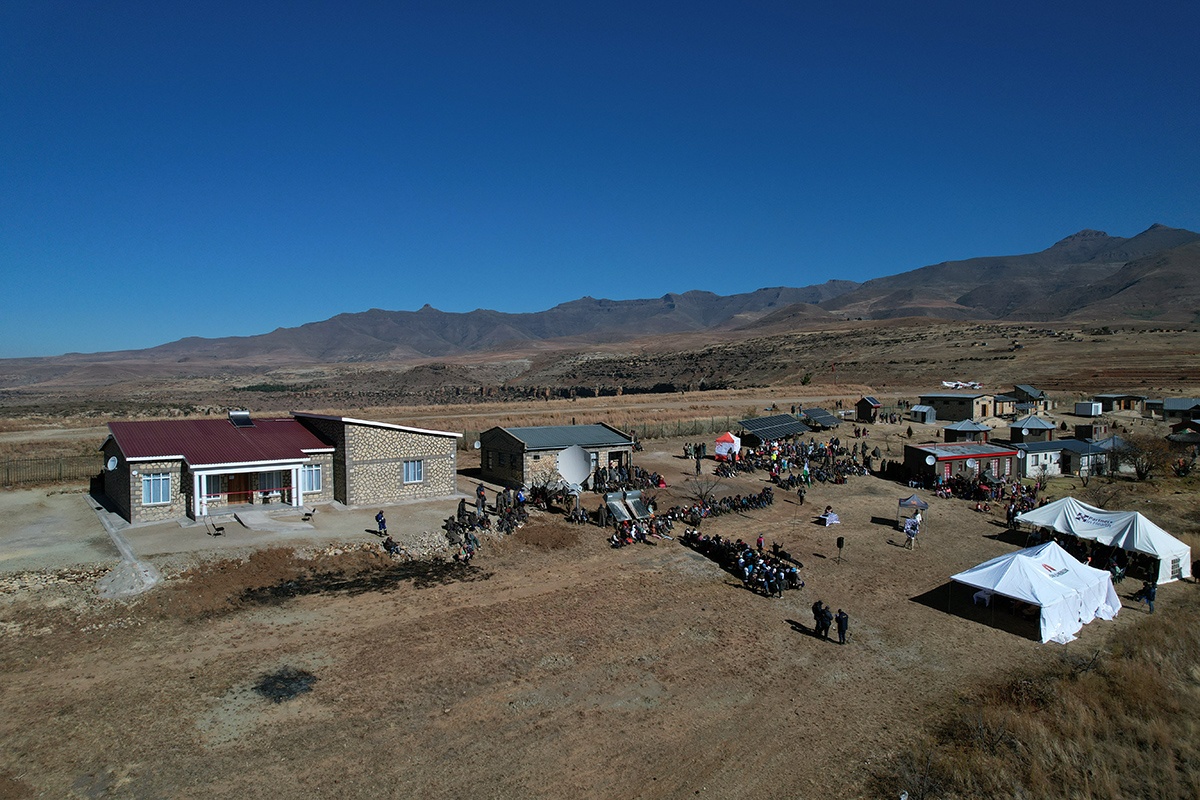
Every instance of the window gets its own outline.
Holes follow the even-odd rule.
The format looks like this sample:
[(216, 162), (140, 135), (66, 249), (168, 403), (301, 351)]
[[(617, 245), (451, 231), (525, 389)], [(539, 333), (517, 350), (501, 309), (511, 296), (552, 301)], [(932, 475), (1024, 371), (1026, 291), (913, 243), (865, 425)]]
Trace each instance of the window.
[(209, 475), (204, 477), (204, 500), (220, 500), (221, 496), (221, 476), (217, 475)]
[(300, 481), (300, 489), (302, 493), (317, 492), (322, 492), (322, 473), (320, 464), (307, 464), (301, 466)]
[(423, 461), (419, 460), (403, 461), (403, 482), (406, 484), (415, 483), (419, 483), (423, 481)]
[(170, 473), (149, 473), (142, 475), (142, 505), (151, 505), (167, 504), (170, 502), (171, 488)]

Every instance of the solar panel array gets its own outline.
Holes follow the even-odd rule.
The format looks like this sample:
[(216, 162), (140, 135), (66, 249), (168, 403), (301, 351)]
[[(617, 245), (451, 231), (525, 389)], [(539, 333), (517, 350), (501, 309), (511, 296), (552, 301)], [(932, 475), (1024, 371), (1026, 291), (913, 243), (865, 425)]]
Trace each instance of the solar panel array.
[(781, 438), (788, 436), (811, 432), (811, 428), (799, 419), (789, 414), (784, 414), (773, 416), (740, 420), (739, 425), (747, 432), (757, 437), (764, 442)]
[(804, 415), (813, 423), (824, 428), (831, 428), (840, 425), (840, 420), (830, 412), (826, 410), (818, 408), (813, 408), (804, 410)]

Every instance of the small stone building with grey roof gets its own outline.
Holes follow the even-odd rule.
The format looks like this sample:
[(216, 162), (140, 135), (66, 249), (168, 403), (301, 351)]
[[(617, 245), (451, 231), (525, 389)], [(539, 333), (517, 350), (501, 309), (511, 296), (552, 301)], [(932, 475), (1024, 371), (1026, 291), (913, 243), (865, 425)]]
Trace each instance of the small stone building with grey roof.
[(1017, 412), (1026, 411), (1033, 413), (1052, 410), (1053, 405), (1046, 392), (1025, 384), (1014, 385), (1013, 397), (1017, 400)]
[(943, 431), (943, 438), (946, 443), (965, 442), (987, 442), (992, 429), (987, 425), (970, 420), (963, 420), (944, 426)]
[(1195, 419), (1200, 419), (1200, 398), (1164, 398), (1162, 402), (1162, 411), (1163, 419), (1168, 422), (1181, 421), (1189, 421)]
[(1026, 443), (1052, 441), (1057, 427), (1053, 423), (1044, 419), (1032, 415), (1014, 421), (1010, 426), (1010, 441), (1014, 443)]
[(601, 423), (582, 425), (519, 427), (494, 427), (480, 434), (480, 455), (481, 477), (488, 482), (512, 487), (527, 486), (556, 477), (558, 454), (569, 447), (579, 445), (591, 455), (591, 475), (601, 468), (629, 468), (632, 459), (633, 441), (631, 436), (609, 425)]

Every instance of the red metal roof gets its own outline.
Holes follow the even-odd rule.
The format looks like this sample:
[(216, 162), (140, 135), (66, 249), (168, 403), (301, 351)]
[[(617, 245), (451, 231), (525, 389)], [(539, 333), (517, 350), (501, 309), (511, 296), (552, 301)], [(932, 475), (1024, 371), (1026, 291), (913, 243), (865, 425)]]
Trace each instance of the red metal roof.
[(308, 450), (332, 450), (331, 446), (294, 418), (274, 419), (255, 418), (252, 427), (237, 428), (227, 419), (199, 419), (121, 422), (112, 422), (107, 426), (126, 459), (164, 459), (181, 457), (193, 466), (219, 464), (265, 462), (305, 458)]

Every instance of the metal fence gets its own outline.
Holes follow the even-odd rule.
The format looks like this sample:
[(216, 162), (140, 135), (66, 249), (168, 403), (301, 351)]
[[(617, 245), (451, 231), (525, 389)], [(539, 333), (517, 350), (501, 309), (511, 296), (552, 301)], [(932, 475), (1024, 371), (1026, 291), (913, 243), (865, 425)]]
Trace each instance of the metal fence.
[(0, 476), (3, 486), (14, 486), (47, 483), (85, 481), (97, 474), (103, 466), (97, 455), (81, 455), (44, 458), (18, 459), (0, 462)]

